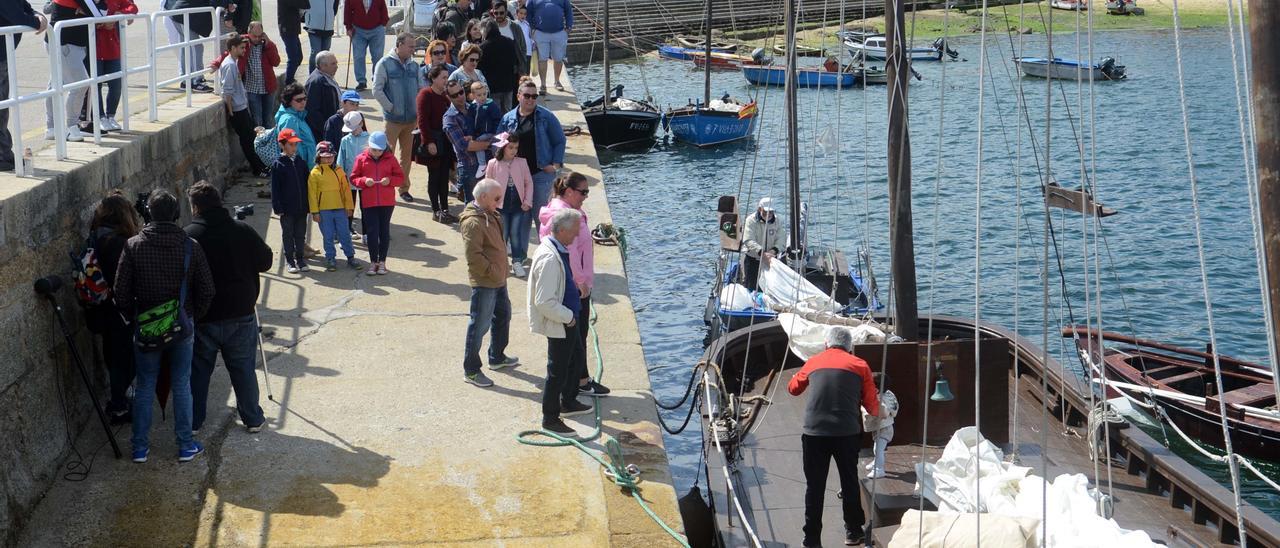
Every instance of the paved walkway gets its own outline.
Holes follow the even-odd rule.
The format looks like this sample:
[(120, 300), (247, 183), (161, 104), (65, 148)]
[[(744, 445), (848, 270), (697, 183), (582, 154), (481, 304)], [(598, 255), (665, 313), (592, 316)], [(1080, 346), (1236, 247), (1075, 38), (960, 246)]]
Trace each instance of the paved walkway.
[[(97, 452), (91, 475), (83, 482), (58, 481), (40, 505), (20, 541), (21, 545), (101, 545), (105, 546), (256, 545), (331, 546), (434, 543), (464, 546), (665, 546), (673, 543), (627, 494), (613, 485), (589, 457), (571, 448), (536, 448), (516, 444), (514, 433), (539, 425), (540, 384), (545, 374), (545, 339), (528, 332), (524, 280), (509, 279), (514, 311), (509, 352), (525, 362), (521, 367), (492, 374), (497, 387), (482, 390), (462, 382), (461, 358), (469, 291), (460, 235), (454, 227), (431, 222), (429, 208), (421, 202), (395, 208), (388, 276), (367, 277), (348, 269), (290, 275), (279, 264), (265, 275), (259, 310), (266, 330), (272, 402), (263, 397), (269, 427), (250, 435), (235, 418), (225, 373), (215, 372), (208, 423), (199, 435), (210, 451), (192, 463), (176, 464), (170, 423), (156, 421), (151, 462), (139, 465), (112, 459), (99, 429), (87, 427), (77, 444), (82, 452)], [(598, 329), (606, 365), (604, 381), (615, 393), (602, 401), (605, 433), (622, 441), (627, 461), (642, 469), (642, 494), (662, 518), (680, 530), (679, 517), (620, 255), (615, 248), (596, 246)], [(585, 208), (593, 224), (611, 220), (590, 136), (570, 137), (565, 167), (587, 173), (594, 188)], [(248, 219), (278, 252), (280, 237), (267, 200), (258, 198), (263, 182), (240, 183), (228, 192), (228, 204), (257, 203), (257, 215)], [(585, 125), (571, 93), (554, 93), (546, 102), (566, 125)], [(410, 175), (418, 189), (425, 187), (425, 170), (417, 165)], [(380, 127), (371, 101), (365, 102), (372, 130)], [(570, 422), (585, 433), (588, 419)], [(127, 426), (116, 435), (127, 446)]]

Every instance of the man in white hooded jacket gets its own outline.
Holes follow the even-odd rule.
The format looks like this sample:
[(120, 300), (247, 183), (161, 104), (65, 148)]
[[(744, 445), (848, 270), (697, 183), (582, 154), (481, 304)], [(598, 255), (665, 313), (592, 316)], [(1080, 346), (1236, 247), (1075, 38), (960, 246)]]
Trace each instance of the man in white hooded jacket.
[(568, 328), (576, 326), (577, 308), (581, 306), (577, 287), (573, 281), (567, 245), (572, 243), (580, 231), (581, 214), (577, 210), (565, 208), (551, 217), (551, 237), (543, 239), (534, 253), (529, 278), (527, 304), (531, 332), (546, 336), (548, 340), (548, 372), (542, 395), (543, 429), (563, 436), (574, 437), (578, 433), (562, 421), (560, 417), (592, 412), (593, 407), (577, 401), (578, 380), (584, 372), (574, 370), (574, 364), (586, 362), (578, 359), (585, 350), (576, 332), (570, 334)]

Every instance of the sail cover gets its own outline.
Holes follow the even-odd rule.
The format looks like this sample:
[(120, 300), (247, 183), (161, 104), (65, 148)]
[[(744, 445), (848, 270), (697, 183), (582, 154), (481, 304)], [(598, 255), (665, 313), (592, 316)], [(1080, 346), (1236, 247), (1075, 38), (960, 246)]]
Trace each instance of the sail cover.
[(765, 303), (771, 307), (793, 308), (797, 311), (834, 314), (844, 307), (789, 267), (781, 260), (772, 260), (768, 266), (760, 265), (758, 285), (764, 296)]
[(826, 333), (832, 329), (847, 329), (852, 331), (854, 344), (861, 344), (869, 342), (883, 342), (885, 335), (884, 331), (870, 324), (864, 324), (856, 326), (830, 325), (810, 321), (792, 313), (783, 313), (778, 315), (778, 322), (788, 335), (790, 351), (802, 360), (807, 360), (826, 349)]

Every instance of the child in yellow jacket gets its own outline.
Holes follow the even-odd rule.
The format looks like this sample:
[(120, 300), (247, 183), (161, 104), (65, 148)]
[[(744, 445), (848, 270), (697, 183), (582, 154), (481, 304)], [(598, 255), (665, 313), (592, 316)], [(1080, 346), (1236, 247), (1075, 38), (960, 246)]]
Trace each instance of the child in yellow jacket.
[(308, 176), (308, 196), (310, 212), (314, 221), (319, 224), (323, 240), (326, 262), (326, 271), (337, 271), (335, 239), (339, 241), (346, 256), (348, 265), (352, 268), (358, 269), (362, 266), (355, 257), (351, 236), (348, 227), (348, 220), (352, 217), (355, 206), (347, 176), (340, 166), (335, 165), (336, 152), (331, 142), (323, 141), (318, 144), (315, 165)]

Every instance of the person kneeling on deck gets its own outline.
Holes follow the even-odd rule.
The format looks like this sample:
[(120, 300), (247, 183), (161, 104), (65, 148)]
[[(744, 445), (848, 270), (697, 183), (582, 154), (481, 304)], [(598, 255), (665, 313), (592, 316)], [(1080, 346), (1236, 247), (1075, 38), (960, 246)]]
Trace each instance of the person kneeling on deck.
[(857, 461), (863, 433), (860, 406), (874, 416), (880, 413), (876, 388), (868, 363), (852, 354), (853, 342), (851, 330), (833, 325), (826, 334), (826, 350), (810, 358), (789, 383), (788, 390), (793, 396), (799, 396), (812, 386), (806, 405), (802, 437), (802, 461), (806, 479), (804, 541), (804, 547), (821, 546), (822, 517), (830, 462), (834, 456), (842, 490), (847, 494), (842, 499), (843, 515), (846, 532), (846, 545), (857, 545), (863, 541), (865, 517), (858, 491)]
[(592, 412), (593, 407), (579, 402), (576, 398), (579, 392), (577, 381), (583, 374), (577, 370), (585, 361), (580, 358), (585, 350), (576, 332), (570, 333), (570, 329), (576, 327), (581, 305), (578, 287), (574, 282), (568, 246), (572, 244), (580, 232), (581, 214), (577, 210), (565, 208), (558, 211), (550, 217), (551, 238), (543, 238), (534, 254), (529, 279), (527, 304), (531, 332), (546, 336), (548, 340), (548, 372), (542, 395), (543, 429), (560, 435), (575, 436), (576, 432), (562, 421), (560, 417)]
[(781, 229), (770, 197), (760, 198), (756, 214), (748, 216), (745, 226), (742, 244), (744, 255), (742, 263), (745, 270), (744, 286), (753, 291), (758, 289), (759, 271), (762, 261), (766, 267), (779, 252), (778, 243), (781, 238)]
[(509, 267), (501, 219), (498, 209), (506, 189), (494, 179), (483, 179), (474, 188), (475, 199), (466, 205), (461, 216), (460, 230), (462, 234), (471, 288), (470, 315), (464, 345), (464, 381), (480, 387), (491, 387), (494, 383), (482, 372), (479, 354), (480, 342), (487, 331), (491, 333), (488, 359), (490, 368), (495, 370), (518, 365), (518, 358), (503, 354), (508, 343), (511, 308), (506, 282)]

